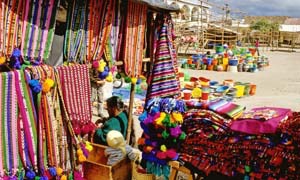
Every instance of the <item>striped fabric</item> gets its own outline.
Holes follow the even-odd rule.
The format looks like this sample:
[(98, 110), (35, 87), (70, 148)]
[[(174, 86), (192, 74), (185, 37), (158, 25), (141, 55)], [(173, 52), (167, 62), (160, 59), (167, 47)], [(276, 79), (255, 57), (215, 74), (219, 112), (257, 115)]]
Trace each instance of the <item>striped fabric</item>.
[(149, 86), (147, 95), (147, 99), (158, 97), (178, 97), (180, 93), (179, 88), (179, 82), (176, 75), (178, 70), (176, 60), (176, 52), (173, 51), (174, 48), (172, 36), (172, 31), (173, 26), (169, 15), (165, 14), (158, 14), (156, 18), (156, 25), (157, 23), (156, 31), (157, 33), (154, 41), (154, 50), (155, 54), (153, 66), (150, 74), (149, 81)]

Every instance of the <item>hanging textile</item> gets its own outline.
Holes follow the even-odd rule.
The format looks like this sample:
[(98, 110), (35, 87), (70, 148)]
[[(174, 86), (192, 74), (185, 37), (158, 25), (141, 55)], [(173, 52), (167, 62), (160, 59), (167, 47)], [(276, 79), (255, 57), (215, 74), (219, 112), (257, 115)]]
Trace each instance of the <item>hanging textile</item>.
[(112, 26), (112, 21), (114, 17), (114, 13), (116, 4), (116, 0), (102, 0), (104, 1), (91, 0), (89, 6), (88, 26), (87, 39), (87, 59), (90, 63), (94, 60), (99, 60), (102, 58), (107, 40), (109, 38)]
[(68, 4), (67, 21), (67, 27), (65, 36), (64, 47), (64, 55), (65, 59), (69, 62), (76, 62), (81, 63), (85, 62), (86, 58), (86, 28), (87, 12), (86, 12), (88, 4), (88, 1), (74, 0), (73, 2)]
[(173, 31), (173, 27), (171, 17), (169, 14), (157, 14), (155, 21), (155, 35), (153, 45), (153, 54), (154, 58), (153, 63), (150, 74), (148, 78), (148, 82), (149, 86), (147, 94), (147, 99), (158, 97), (173, 97), (177, 98), (180, 94), (180, 88), (178, 79), (177, 75), (178, 69), (176, 61), (176, 52), (174, 51), (173, 38), (174, 38)]
[(37, 133), (40, 138), (38, 138), (38, 147), (39, 167), (40, 171), (43, 176), (47, 170), (52, 171), (57, 167), (61, 168), (65, 171), (71, 170), (69, 163), (68, 157), (70, 152), (68, 150), (68, 145), (66, 136), (67, 132), (62, 120), (58, 94), (57, 90), (58, 86), (54, 86), (55, 78), (55, 72), (54, 68), (46, 65), (39, 66), (32, 66), (27, 68), (26, 71), (30, 73), (30, 76), (28, 81), (34, 98), (36, 103), (37, 115), (38, 120), (37, 127)]
[(119, 38), (121, 21), (121, 2), (120, 0), (116, 0), (114, 6), (114, 10), (112, 15), (111, 28), (110, 34), (108, 34), (108, 40), (107, 38), (104, 54), (105, 52), (105, 59), (107, 60), (108, 64), (109, 67), (111, 68), (116, 61), (118, 56), (117, 55), (117, 50), (121, 43)]
[(75, 134), (88, 134), (93, 130), (94, 126), (91, 120), (92, 116), (91, 105), (91, 101), (90, 99), (91, 93), (88, 68), (87, 65), (74, 65), (70, 66), (62, 66), (57, 68), (58, 73), (62, 91), (63, 93), (63, 100), (66, 106), (66, 109), (72, 123)]
[(1, 73), (0, 81), (1, 85), (0, 84), (1, 90), (0, 94), (1, 102), (1, 119), (0, 127), (1, 141), (0, 166), (0, 173), (1, 177), (8, 176), (13, 177), (17, 177), (17, 171), (19, 167), (18, 150), (18, 138), (16, 129), (17, 129), (18, 114), (17, 107), (18, 107), (16, 99), (16, 94), (15, 87), (17, 80), (15, 77), (13, 72), (9, 72), (5, 73)]
[(1, 56), (7, 56), (9, 57), (12, 53), (13, 49), (17, 47), (21, 44), (21, 38), (22, 28), (21, 30), (22, 23), (23, 9), (24, 5), (24, 1), (18, 0), (8, 0), (10, 1), (1, 0), (0, 3), (1, 3), (0, 8), (0, 18), (1, 16), (0, 23), (0, 50)]
[(48, 59), (51, 49), (54, 33), (55, 23), (56, 17), (56, 13), (58, 6), (59, 0), (41, 0), (37, 1), (30, 0), (23, 1), (22, 29), (21, 44), (21, 50), (24, 60), (27, 60), (37, 64)]
[(124, 70), (127, 76), (132, 77), (138, 78), (142, 71), (142, 62), (144, 49), (145, 31), (146, 27), (147, 11), (147, 6), (144, 4), (137, 3), (130, 1), (129, 0), (127, 9), (127, 13), (125, 36), (124, 35), (125, 41), (123, 58), (124, 62)]

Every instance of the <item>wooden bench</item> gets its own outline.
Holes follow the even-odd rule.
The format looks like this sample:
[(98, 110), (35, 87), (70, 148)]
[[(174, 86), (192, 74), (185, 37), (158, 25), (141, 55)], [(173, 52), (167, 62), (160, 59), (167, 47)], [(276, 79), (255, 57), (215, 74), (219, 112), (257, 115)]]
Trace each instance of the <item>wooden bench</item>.
[(119, 161), (119, 162), (112, 166), (106, 165), (107, 161), (107, 157), (103, 154), (107, 146), (100, 145), (91, 143), (93, 147), (93, 149), (89, 154), (87, 161), (83, 163), (84, 178), (88, 180), (126, 180), (131, 179), (132, 166), (131, 162), (127, 157)]

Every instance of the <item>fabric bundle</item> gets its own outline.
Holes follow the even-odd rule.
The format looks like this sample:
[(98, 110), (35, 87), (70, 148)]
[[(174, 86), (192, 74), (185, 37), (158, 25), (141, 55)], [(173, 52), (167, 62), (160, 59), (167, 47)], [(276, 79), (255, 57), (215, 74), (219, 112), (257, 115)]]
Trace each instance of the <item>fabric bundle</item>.
[(248, 179), (252, 178), (257, 179), (300, 179), (300, 174), (297, 170), (299, 167), (300, 158), (298, 154), (299, 148), (299, 113), (295, 113), (286, 120), (282, 121), (277, 127), (276, 132), (267, 134), (254, 135), (237, 132), (230, 129), (230, 123), (222, 123), (220, 118), (218, 122), (211, 117), (210, 113), (199, 115), (198, 111), (188, 111), (183, 124), (182, 129), (187, 135), (186, 139), (180, 147), (180, 159), (192, 170), (199, 173), (203, 173), (208, 177), (213, 171), (232, 178), (243, 179)]
[(185, 111), (184, 102), (182, 101), (171, 98), (156, 98), (154, 99), (150, 99), (146, 105), (144, 113), (139, 117), (140, 123), (143, 130), (143, 135), (138, 141), (139, 148), (143, 153), (142, 157), (146, 164), (146, 169), (148, 173), (151, 173), (159, 176), (163, 175), (167, 179), (170, 173), (170, 169), (168, 165), (168, 161), (173, 160), (177, 160), (179, 154), (177, 153), (180, 142), (184, 140), (186, 135), (181, 129), (181, 125), (183, 122), (183, 118), (182, 113)]

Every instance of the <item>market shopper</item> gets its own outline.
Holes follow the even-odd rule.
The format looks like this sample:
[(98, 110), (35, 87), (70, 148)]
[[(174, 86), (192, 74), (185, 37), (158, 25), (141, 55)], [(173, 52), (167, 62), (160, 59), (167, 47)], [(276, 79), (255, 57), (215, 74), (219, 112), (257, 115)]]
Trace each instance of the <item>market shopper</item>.
[(255, 45), (256, 51), (258, 56), (260, 56), (259, 49), (259, 40), (260, 39), (256, 38)]
[(125, 139), (126, 135), (126, 131), (128, 126), (128, 119), (127, 114), (124, 110), (124, 104), (122, 100), (117, 96), (112, 96), (106, 100), (107, 108), (107, 109), (109, 116), (107, 119), (105, 118), (100, 119), (95, 122), (98, 127), (95, 132), (93, 138), (94, 143), (107, 145), (106, 138), (107, 135), (109, 131), (114, 130), (121, 132)]

